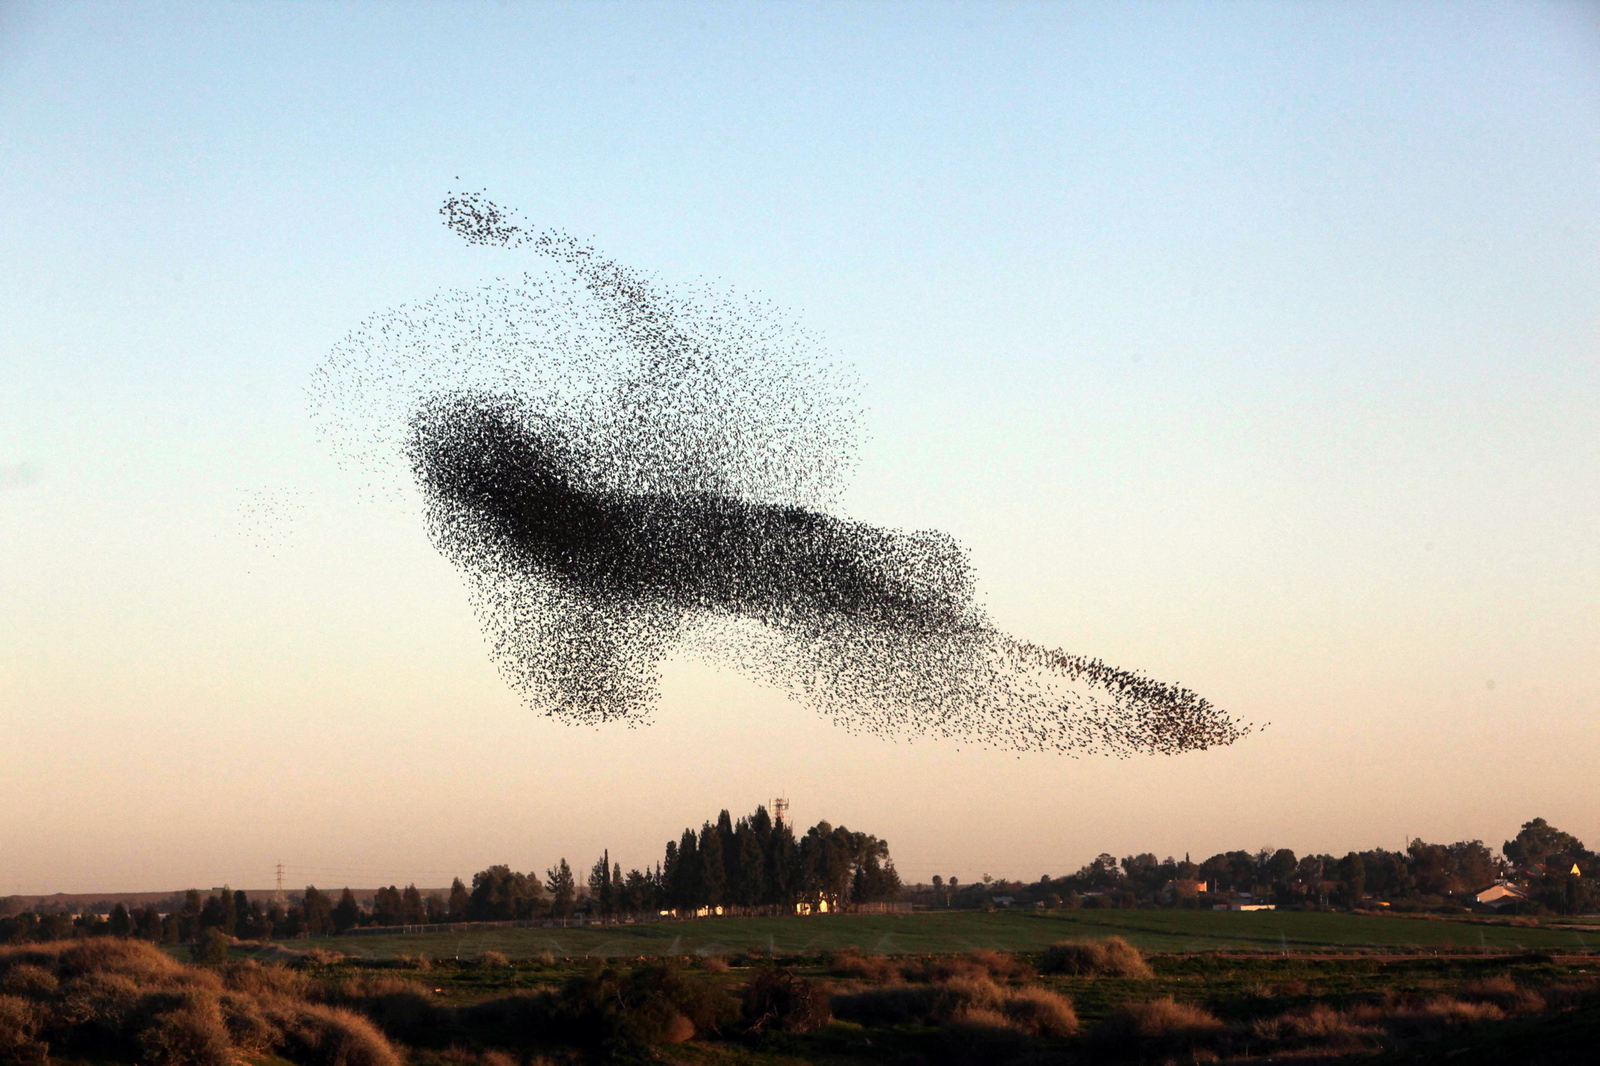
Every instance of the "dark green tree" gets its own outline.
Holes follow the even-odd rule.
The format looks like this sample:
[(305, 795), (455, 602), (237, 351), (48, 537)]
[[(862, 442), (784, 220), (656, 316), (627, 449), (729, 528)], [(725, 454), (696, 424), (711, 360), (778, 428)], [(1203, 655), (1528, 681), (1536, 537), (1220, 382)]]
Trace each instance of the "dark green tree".
[(342, 892), (339, 901), (333, 908), (331, 916), (335, 932), (341, 934), (360, 925), (362, 911), (350, 888), (346, 887)]
[(553, 900), (553, 912), (557, 918), (571, 916), (576, 898), (576, 883), (568, 861), (563, 857), (557, 866), (547, 870), (547, 886)]
[(716, 827), (708, 822), (703, 824), (698, 843), (701, 877), (699, 905), (715, 907), (728, 902), (726, 875), (727, 868), (722, 846), (722, 838)]
[(452, 922), (466, 921), (470, 906), (470, 894), (460, 878), (455, 878), (452, 883), (447, 904), (446, 911), (448, 920)]
[(314, 936), (328, 935), (336, 931), (332, 915), (333, 905), (328, 896), (312, 886), (306, 887), (301, 907), (303, 925), (306, 932)]
[(1544, 818), (1536, 818), (1524, 824), (1515, 838), (1504, 843), (1502, 850), (1508, 860), (1519, 866), (1542, 865), (1551, 855), (1569, 855), (1575, 858), (1586, 856), (1586, 849), (1578, 838), (1551, 825)]

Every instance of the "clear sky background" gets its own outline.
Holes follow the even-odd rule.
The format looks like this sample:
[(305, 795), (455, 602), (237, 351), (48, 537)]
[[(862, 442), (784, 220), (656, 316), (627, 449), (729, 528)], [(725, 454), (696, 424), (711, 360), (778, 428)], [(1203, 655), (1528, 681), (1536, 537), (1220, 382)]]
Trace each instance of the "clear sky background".
[[(1534, 815), (1600, 844), (1600, 13), (1589, 4), (49, 5), (0, 6), (0, 894), (268, 884), (279, 860), (294, 884), (444, 883), (495, 862), (542, 870), (560, 858), (645, 864), (688, 823), (787, 794), (802, 824), (823, 818), (887, 837), (906, 877), (1065, 874), (1102, 851), (1193, 855), (1269, 845), (1312, 851), (1482, 837), (1495, 847)], [(971, 549), (985, 603), (1004, 630), (1187, 685), (1267, 730), (1227, 749), (1172, 758), (1081, 760), (852, 737), (773, 692), (693, 662), (674, 663), (652, 727), (569, 729), (526, 712), (496, 676), (459, 580), (410, 513), (365, 501), (315, 438), (306, 407), (309, 372), (368, 313), (523, 269), (515, 254), (465, 246), (439, 223), (445, 191), (473, 187), (670, 281), (716, 277), (796, 309), (865, 379), (871, 438), (844, 507), (864, 521), (949, 531)]]

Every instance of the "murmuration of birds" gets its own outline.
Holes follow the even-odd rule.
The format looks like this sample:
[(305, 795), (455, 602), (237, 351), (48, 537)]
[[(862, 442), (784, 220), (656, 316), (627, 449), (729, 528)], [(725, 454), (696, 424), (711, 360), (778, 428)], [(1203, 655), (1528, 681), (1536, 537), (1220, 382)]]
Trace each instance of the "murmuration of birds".
[(446, 225), (469, 243), (533, 253), (534, 270), (472, 290), (451, 292), (373, 316), (338, 344), (313, 378), (312, 413), (339, 459), (419, 499), (433, 545), (462, 573), (496, 666), (530, 708), (572, 724), (645, 722), (658, 699), (662, 664), (674, 654), (700, 655), (775, 685), (848, 730), (893, 738), (934, 737), (1007, 749), (1085, 754), (1179, 753), (1233, 743), (1252, 730), (1186, 688), (1008, 636), (996, 629), (975, 601), (975, 580), (966, 551), (945, 533), (884, 529), (837, 514), (840, 495), (856, 465), (863, 418), (857, 378), (818, 338), (771, 304), (714, 285), (670, 285), (556, 231), (534, 231), (480, 193), (451, 193), (440, 210)]

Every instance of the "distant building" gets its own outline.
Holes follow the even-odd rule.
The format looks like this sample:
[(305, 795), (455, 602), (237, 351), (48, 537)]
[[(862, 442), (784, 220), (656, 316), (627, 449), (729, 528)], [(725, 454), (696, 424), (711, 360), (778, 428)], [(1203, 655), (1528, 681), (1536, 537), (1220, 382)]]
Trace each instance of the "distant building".
[(1261, 902), (1255, 897), (1248, 893), (1240, 893), (1233, 896), (1227, 903), (1214, 904), (1212, 909), (1240, 912), (1253, 911), (1268, 911), (1277, 909), (1274, 904)]
[(1505, 881), (1500, 881), (1476, 893), (1474, 899), (1478, 903), (1497, 908), (1524, 901), (1529, 898), (1526, 892), (1517, 886)]
[(1209, 885), (1207, 881), (1191, 879), (1175, 879), (1165, 882), (1160, 891), (1162, 898), (1168, 902), (1194, 898), (1209, 891)]

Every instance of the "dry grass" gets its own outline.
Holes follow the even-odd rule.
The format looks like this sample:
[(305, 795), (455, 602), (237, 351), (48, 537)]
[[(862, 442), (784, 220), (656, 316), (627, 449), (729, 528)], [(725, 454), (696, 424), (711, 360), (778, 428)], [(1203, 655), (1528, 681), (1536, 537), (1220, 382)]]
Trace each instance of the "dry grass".
[(883, 956), (863, 955), (852, 949), (834, 953), (830, 959), (830, 972), (837, 976), (874, 984), (886, 984), (900, 981), (900, 966), (895, 962)]
[[(1541, 1013), (1545, 1005), (1541, 996), (1521, 990), (1507, 978), (1491, 978), (1467, 986), (1477, 998), (1435, 996), (1424, 999), (1395, 998), (1383, 1004), (1359, 1006), (1343, 1011), (1320, 1005), (1255, 1022), (1251, 1032), (1255, 1038), (1281, 1050), (1314, 1050), (1339, 1054), (1378, 1050), (1383, 1047), (1434, 1039), (1450, 1031), (1504, 1019), (1512, 1012)], [(1490, 1001), (1497, 998), (1510, 1006)]]
[(493, 950), (484, 952), (478, 956), (477, 962), (478, 966), (488, 969), (506, 969), (510, 967), (510, 963), (508, 959), (503, 953)]
[(1006, 992), (999, 1011), (1012, 1024), (1031, 1035), (1049, 1038), (1058, 1038), (1072, 1035), (1080, 1029), (1078, 1019), (1070, 998), (1045, 988), (1030, 987)]
[(206, 970), (185, 966), (147, 942), (107, 938), (0, 950), (0, 1034), (0, 1060), (44, 1066), (50, 1049), (59, 1046), (72, 1057), (136, 1060), (145, 1066), (235, 1066), (241, 1055), (279, 1052), (306, 1066), (400, 1066), (399, 1057), (369, 1021), (343, 1010), (306, 1001), (308, 996), (324, 991), (305, 976), (283, 966), (241, 962)]
[(870, 1024), (903, 1024), (911, 1022), (989, 1028), (1006, 1028), (1031, 1036), (1045, 1038), (1067, 1037), (1078, 1031), (1078, 1020), (1070, 998), (1042, 987), (1007, 987), (999, 985), (986, 973), (963, 973), (941, 981), (880, 987), (834, 997), (833, 1012), (844, 1019)]
[(1538, 992), (1518, 986), (1508, 974), (1470, 982), (1459, 991), (1460, 997), (1469, 1001), (1491, 1003), (1508, 1013), (1517, 1014), (1541, 1013), (1546, 1007), (1546, 1001)]
[(1217, 1043), (1227, 1032), (1222, 1022), (1204, 1008), (1165, 997), (1155, 1000), (1125, 1004), (1113, 1010), (1094, 1031), (1095, 1042), (1102, 1046), (1136, 1054), (1190, 1052)]
[(1034, 970), (1023, 960), (1012, 954), (986, 950), (975, 950), (964, 955), (892, 958), (874, 955), (864, 955), (851, 950), (836, 953), (830, 957), (830, 970), (833, 975), (875, 985), (889, 985), (903, 982), (922, 983), (941, 983), (963, 977), (981, 977), (1001, 983), (1022, 984), (1036, 977)]
[(1154, 978), (1154, 973), (1141, 952), (1123, 938), (1114, 936), (1109, 938), (1065, 941), (1052, 945), (1041, 955), (1040, 970), (1045, 973), (1079, 976), (1099, 976), (1140, 979)]
[(1273, 1018), (1257, 1020), (1251, 1029), (1255, 1037), (1276, 1047), (1287, 1049), (1315, 1048), (1338, 1052), (1350, 1052), (1371, 1048), (1384, 1033), (1379, 1026), (1358, 1023), (1350, 1015), (1323, 1005), (1317, 1005), (1306, 1010), (1290, 1012)]
[(1439, 996), (1417, 1003), (1394, 1003), (1377, 1006), (1356, 1007), (1348, 1015), (1358, 1024), (1381, 1027), (1395, 1038), (1408, 1041), (1430, 1039), (1457, 1028), (1506, 1018), (1506, 1012), (1493, 1003), (1465, 1001), (1448, 996)]

